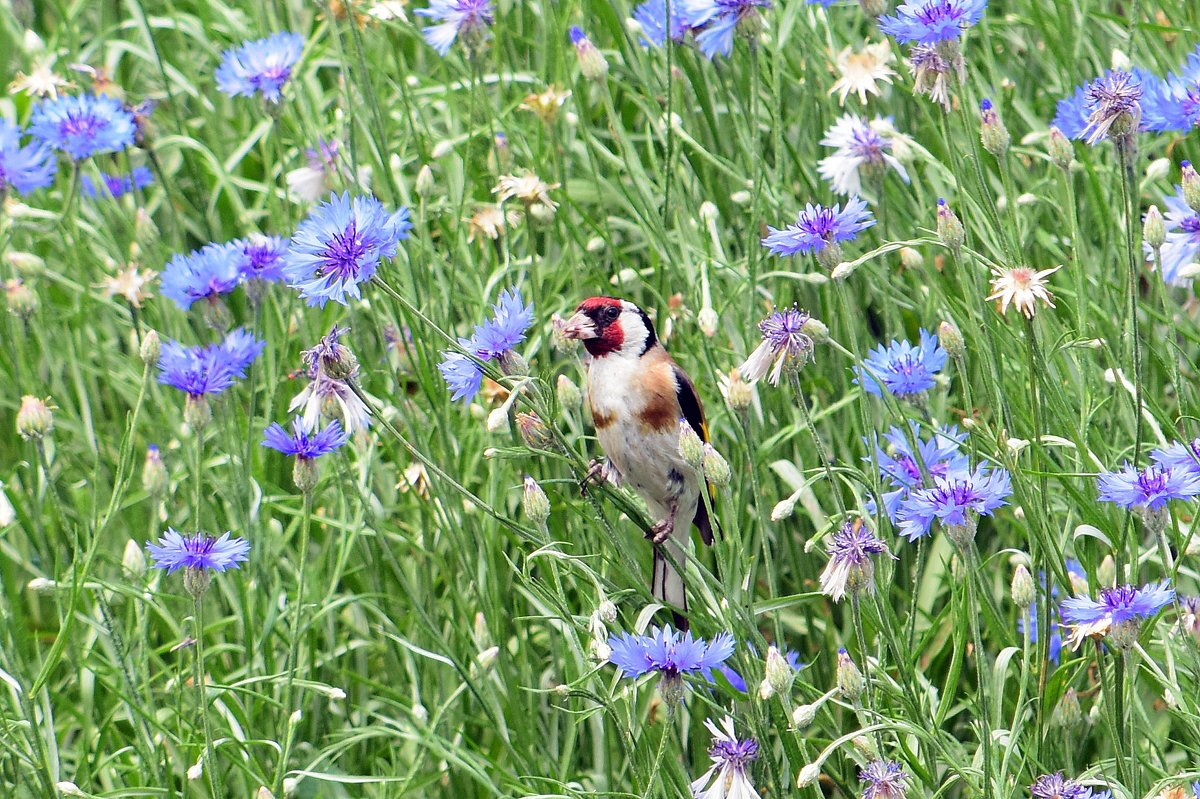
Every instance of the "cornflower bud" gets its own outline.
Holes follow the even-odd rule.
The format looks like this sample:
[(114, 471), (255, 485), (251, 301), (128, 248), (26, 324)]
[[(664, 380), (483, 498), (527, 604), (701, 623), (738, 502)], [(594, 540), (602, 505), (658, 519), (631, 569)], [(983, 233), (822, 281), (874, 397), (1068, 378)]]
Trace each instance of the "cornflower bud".
[(1165, 242), (1166, 234), (1165, 223), (1161, 212), (1156, 205), (1151, 205), (1145, 214), (1143, 228), (1143, 239), (1152, 249), (1157, 250), (1162, 247)]
[(24, 395), (22, 399), (21, 405), (16, 418), (16, 430), (21, 437), (26, 440), (39, 440), (52, 431), (54, 426), (53, 414), (46, 401), (31, 395)]
[(704, 443), (702, 449), (702, 467), (706, 480), (719, 489), (729, 485), (731, 478), (731, 469), (725, 458), (709, 443)]
[(965, 355), (965, 342), (959, 328), (948, 320), (943, 320), (938, 326), (938, 342), (950, 357), (957, 361), (961, 360)]
[(1014, 572), (1011, 585), (1011, 597), (1019, 609), (1026, 610), (1032, 605), (1034, 598), (1034, 586), (1030, 572), (1024, 564), (1018, 564)]
[(590, 41), (585, 33), (577, 26), (573, 26), (568, 33), (576, 51), (581, 74), (587, 79), (597, 81), (603, 79), (608, 73), (608, 62), (598, 48)]
[(836, 672), (836, 681), (840, 693), (850, 702), (857, 702), (862, 693), (865, 684), (862, 673), (850, 657), (846, 649), (842, 648), (838, 650), (838, 658)]
[(698, 471), (704, 469), (705, 455), (703, 447), (704, 443), (696, 432), (686, 420), (681, 419), (679, 423), (679, 452), (685, 462), (694, 469)]
[(1074, 150), (1072, 143), (1066, 137), (1058, 127), (1050, 127), (1047, 150), (1053, 163), (1064, 171), (1068, 170), (1073, 160)]
[(965, 241), (965, 230), (962, 224), (945, 200), (939, 198), (937, 212), (937, 236), (941, 242), (952, 249), (956, 256), (961, 249)]
[(1003, 122), (1000, 118), (990, 99), (984, 99), (981, 103), (981, 141), (983, 148), (996, 157), (1001, 158), (1005, 155), (1010, 144), (1011, 138)]
[(1183, 161), (1181, 179), (1185, 203), (1192, 211), (1200, 213), (1200, 175), (1189, 161)]
[(143, 336), (139, 351), (139, 355), (144, 364), (148, 366), (153, 366), (158, 362), (161, 349), (161, 341), (159, 335), (155, 330), (151, 329), (146, 332)]
[(544, 530), (551, 511), (550, 503), (546, 494), (533, 477), (527, 475), (524, 480), (522, 503), (524, 514), (538, 527)]

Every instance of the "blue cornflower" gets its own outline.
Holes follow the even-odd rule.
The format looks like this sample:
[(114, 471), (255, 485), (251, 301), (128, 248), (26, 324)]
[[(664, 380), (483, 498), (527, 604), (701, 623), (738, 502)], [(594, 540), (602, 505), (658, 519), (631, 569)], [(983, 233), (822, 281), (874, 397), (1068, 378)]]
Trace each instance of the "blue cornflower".
[(934, 520), (938, 520), (956, 543), (962, 544), (973, 539), (977, 515), (990, 515), (997, 509), (1007, 504), (1007, 498), (1012, 492), (1009, 473), (1004, 469), (991, 470), (981, 463), (970, 474), (934, 479), (932, 487), (914, 490), (901, 506), (897, 515), (899, 533), (912, 542), (929, 533)]
[(854, 381), (870, 394), (882, 397), (885, 389), (889, 394), (902, 397), (914, 395), (928, 390), (935, 385), (934, 375), (943, 369), (949, 356), (939, 345), (937, 336), (924, 329), (919, 329), (919, 345), (914, 346), (907, 341), (894, 340), (886, 348), (881, 345), (870, 351), (862, 366), (855, 368), (858, 376)]
[(237, 258), (238, 269), (243, 280), (257, 280), (265, 282), (282, 282), (284, 278), (284, 257), (288, 249), (288, 241), (281, 236), (253, 236), (248, 238), (235, 240), (229, 243)]
[(1200, 799), (1200, 781), (1192, 782), (1192, 789), (1196, 798), (1196, 799)]
[[(470, 339), (459, 339), (459, 346), (482, 361), (498, 361), (504, 371), (520, 371), (520, 360), (512, 349), (525, 338), (526, 332), (533, 321), (533, 304), (525, 305), (519, 290), (509, 289), (501, 293), (499, 300), (493, 307), (492, 319), (476, 326)], [(479, 391), (483, 375), (482, 367), (474, 360), (463, 353), (446, 351), (438, 368), (452, 393), (452, 401), (463, 399), (469, 403)]]
[(186, 537), (169, 527), (157, 543), (146, 542), (146, 547), (154, 562), (154, 566), (171, 573), (181, 568), (192, 570), (209, 570), (219, 572), (235, 568), (248, 559), (249, 545), (243, 538), (231, 538), (231, 533), (227, 532), (217, 538), (201, 532)]
[[(913, 490), (925, 487), (921, 469), (922, 464), (931, 478), (947, 478), (964, 476), (970, 472), (969, 458), (959, 450), (967, 435), (954, 426), (944, 426), (927, 439), (919, 437), (919, 424), (910, 420), (912, 438), (918, 443), (915, 453), (907, 437), (899, 427), (891, 427), (883, 437), (891, 446), (892, 454), (888, 454), (876, 444), (876, 461), (882, 478), (895, 488), (883, 494), (883, 508), (894, 523), (898, 509)], [(869, 501), (867, 509), (869, 513), (875, 513), (874, 503)]]
[(209, 357), (227, 364), (234, 377), (239, 378), (245, 377), (247, 369), (265, 349), (265, 341), (259, 339), (243, 328), (237, 328), (227, 334), (221, 343), (208, 345), (203, 350), (209, 353)]
[(189, 310), (193, 303), (200, 299), (214, 300), (236, 288), (242, 277), (236, 252), (229, 244), (209, 244), (186, 255), (176, 254), (166, 266), (161, 277), (161, 293), (176, 302), (182, 310)]
[(283, 87), (291, 77), (293, 68), (300, 58), (304, 47), (304, 38), (298, 34), (287, 32), (277, 32), (265, 38), (245, 42), (224, 52), (222, 61), (215, 74), (218, 90), (231, 97), (243, 96), (250, 97), (260, 93), (267, 102), (278, 103)]
[[(444, 352), (442, 361), (438, 364), (438, 368), (448, 386), (452, 392), (452, 402), (461, 399), (469, 403), (478, 393), (481, 387), (483, 375), (483, 369), (479, 364), (467, 356), (457, 352)], [(465, 347), (469, 345), (469, 341), (460, 339), (459, 343)]]
[(858, 774), (859, 781), (864, 783), (862, 799), (903, 799), (907, 795), (908, 783), (911, 778), (899, 762), (888, 760), (876, 759), (869, 762)]
[(760, 242), (775, 255), (789, 256), (809, 252), (820, 253), (828, 247), (841, 254), (835, 246), (838, 242), (853, 240), (859, 232), (874, 225), (875, 221), (865, 203), (857, 197), (852, 197), (847, 200), (844, 210), (839, 203), (830, 208), (809, 203), (798, 215), (796, 223), (782, 230), (768, 227), (769, 234)]
[(283, 269), (290, 286), (298, 288), (309, 306), (324, 306), (330, 300), (347, 305), (347, 296), (361, 300), (360, 285), (373, 277), (382, 259), (395, 257), (400, 239), (406, 239), (412, 226), (407, 207), (389, 214), (377, 199), (369, 195), (351, 198), (348, 192), (341, 195), (331, 194), (329, 200), (314, 208), (298, 227), (290, 242)]
[(699, 31), (696, 36), (696, 44), (704, 55), (711, 59), (717, 54), (728, 56), (732, 53), (734, 34), (739, 24), (753, 22), (759, 15), (759, 8), (770, 8), (770, 0), (674, 0), (680, 3), (682, 20), (685, 25)]
[(128, 175), (114, 174), (102, 174), (100, 180), (97, 184), (87, 175), (82, 176), (80, 182), (82, 194), (90, 198), (119, 198), (137, 189), (141, 190), (153, 182), (153, 173), (146, 167), (135, 167)]
[(416, 15), (440, 20), (440, 24), (424, 27), (422, 32), (425, 39), (440, 55), (445, 56), (457, 38), (461, 37), (470, 50), (475, 48), (482, 40), (486, 27), (495, 20), (490, 0), (432, 0), (428, 8), (414, 10)]
[(1146, 585), (1139, 589), (1129, 584), (1101, 590), (1099, 600), (1093, 600), (1085, 596), (1068, 598), (1063, 602), (1061, 611), (1064, 623), (1072, 628), (1068, 641), (1075, 650), (1087, 636), (1107, 637), (1116, 648), (1129, 649), (1136, 643), (1142, 620), (1153, 616), (1173, 601), (1175, 593), (1167, 579), (1159, 583)]
[(122, 151), (134, 144), (135, 125), (133, 114), (116, 99), (107, 95), (84, 94), (43, 99), (34, 106), (30, 119), (29, 132), (49, 146), (65, 151), (76, 161), (97, 154)]
[(1170, 469), (1200, 471), (1200, 438), (1195, 438), (1185, 442), (1174, 442), (1165, 448), (1152, 450), (1150, 454), (1151, 459), (1161, 467)]
[(1140, 471), (1127, 462), (1120, 471), (1101, 473), (1098, 478), (1099, 496), (1100, 500), (1114, 503), (1124, 508), (1143, 508), (1149, 510), (1156, 510), (1163, 507), (1170, 499), (1189, 499), (1200, 493), (1200, 471), (1193, 468), (1173, 468), (1153, 463)]
[(5, 194), (10, 185), (23, 195), (38, 189), (46, 187), (53, 183), (57, 167), (57, 163), (50, 148), (40, 141), (34, 141), (22, 147), (20, 141), (22, 134), (20, 129), (8, 120), (0, 118), (0, 198)]
[(323, 428), (313, 433), (300, 416), (293, 420), (291, 434), (278, 423), (273, 423), (265, 431), (261, 446), (268, 447), (286, 455), (294, 456), (299, 459), (314, 459), (333, 452), (345, 444), (350, 439), (337, 420), (332, 420)]
[(1200, 46), (1198, 46), (1178, 72), (1168, 74), (1164, 80), (1156, 82), (1146, 93), (1141, 102), (1147, 127), (1154, 131), (1186, 133), (1200, 124)]
[(494, 360), (499, 359), (525, 339), (526, 332), (533, 322), (533, 304), (525, 305), (519, 289), (511, 288), (502, 292), (497, 303), (493, 305), (493, 319), (475, 327), (471, 348), (481, 360)]
[(677, 701), (682, 691), (681, 679), (684, 674), (701, 674), (707, 681), (712, 681), (712, 670), (718, 667), (734, 653), (734, 638), (728, 633), (720, 633), (710, 643), (694, 638), (690, 631), (679, 633), (668, 626), (664, 628), (653, 628), (651, 635), (637, 636), (626, 633), (610, 636), (607, 642), (611, 649), (609, 660), (621, 670), (623, 676), (636, 679), (650, 672), (659, 672), (662, 677), (662, 691), (667, 701)]
[(881, 32), (892, 36), (900, 43), (915, 43), (929, 45), (948, 40), (959, 38), (965, 30), (981, 21), (987, 6), (987, 0), (916, 0), (898, 6), (894, 15), (885, 16), (878, 19)]
[(1036, 799), (1088, 799), (1091, 794), (1091, 790), (1075, 781), (1064, 777), (1062, 771), (1056, 773), (1039, 776), (1030, 788), (1031, 794)]
[(167, 340), (162, 346), (158, 367), (159, 371), (159, 382), (184, 392), (191, 398), (198, 398), (212, 394), (219, 394), (231, 386), (238, 375), (237, 364), (232, 356), (221, 347), (186, 347), (173, 340)]
[(1129, 71), (1110, 70), (1097, 79), (1077, 87), (1071, 97), (1059, 101), (1054, 123), (1067, 138), (1084, 140), (1093, 145), (1111, 135), (1126, 136), (1147, 128), (1143, 115), (1141, 102), (1144, 95), (1158, 91), (1159, 78), (1137, 67)]
[(677, 42), (682, 41), (688, 30), (681, 8), (682, 0), (674, 0), (671, 5), (669, 23), (667, 18), (668, 8), (665, 0), (647, 0), (635, 8), (632, 17), (640, 26), (643, 38), (643, 43), (660, 47), (664, 46), (668, 38)]
[[(1193, 276), (1180, 276), (1181, 270), (1193, 264), (1200, 253), (1200, 216), (1188, 206), (1183, 198), (1182, 187), (1177, 186), (1175, 195), (1164, 196), (1164, 203), (1167, 209), (1164, 215), (1166, 238), (1160, 250), (1161, 264), (1161, 277), (1166, 284), (1176, 286), (1189, 286), (1192, 282)], [(1143, 248), (1148, 260), (1153, 259), (1153, 250), (1148, 243), (1143, 242)]]

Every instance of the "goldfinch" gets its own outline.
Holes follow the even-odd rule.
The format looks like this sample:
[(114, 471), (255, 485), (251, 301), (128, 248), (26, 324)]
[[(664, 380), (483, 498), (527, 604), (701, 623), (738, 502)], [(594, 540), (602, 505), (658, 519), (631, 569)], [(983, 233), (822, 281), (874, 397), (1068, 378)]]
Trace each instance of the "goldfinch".
[(632, 302), (610, 297), (593, 297), (582, 302), (560, 332), (565, 338), (580, 340), (587, 351), (587, 394), (596, 434), (608, 461), (594, 463), (588, 476), (628, 485), (642, 498), (655, 522), (647, 536), (655, 545), (651, 585), (654, 598), (674, 609), (676, 627), (687, 630), (687, 602), (681, 570), (685, 561), (691, 525), (698, 529), (705, 544), (712, 544), (714, 527), (700, 494), (702, 477), (680, 454), (680, 421), (684, 419), (703, 441), (709, 440), (704, 415), (694, 384), (663, 347), (647, 314)]

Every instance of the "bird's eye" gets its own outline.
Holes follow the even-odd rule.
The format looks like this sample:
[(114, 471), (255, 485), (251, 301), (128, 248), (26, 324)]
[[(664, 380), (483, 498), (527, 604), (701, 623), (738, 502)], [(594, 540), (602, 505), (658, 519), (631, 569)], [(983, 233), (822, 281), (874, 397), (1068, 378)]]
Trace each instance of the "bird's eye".
[(605, 322), (610, 322), (614, 321), (620, 316), (620, 309), (614, 306), (607, 306), (604, 310), (602, 316)]

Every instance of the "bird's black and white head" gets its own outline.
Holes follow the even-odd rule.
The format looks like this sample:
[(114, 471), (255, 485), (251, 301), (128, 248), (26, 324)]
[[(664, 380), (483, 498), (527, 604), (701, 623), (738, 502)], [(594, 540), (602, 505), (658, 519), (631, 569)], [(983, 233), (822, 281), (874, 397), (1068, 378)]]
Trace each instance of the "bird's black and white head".
[(649, 316), (640, 308), (631, 302), (617, 298), (600, 296), (587, 299), (578, 306), (575, 313), (567, 322), (562, 331), (563, 337), (582, 341), (589, 354), (596, 358), (617, 354), (622, 356), (639, 357), (644, 354), (657, 343), (657, 337)]

